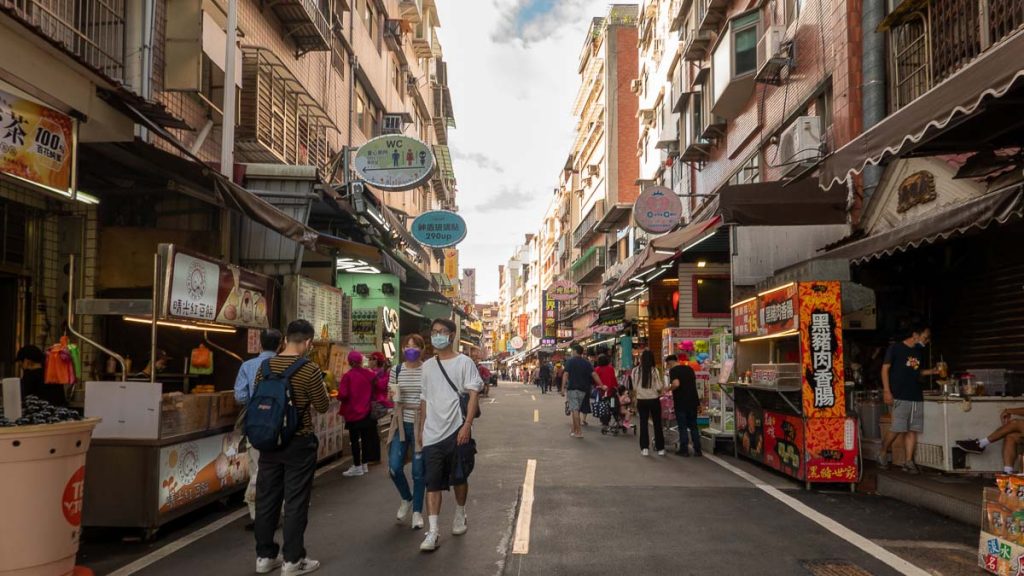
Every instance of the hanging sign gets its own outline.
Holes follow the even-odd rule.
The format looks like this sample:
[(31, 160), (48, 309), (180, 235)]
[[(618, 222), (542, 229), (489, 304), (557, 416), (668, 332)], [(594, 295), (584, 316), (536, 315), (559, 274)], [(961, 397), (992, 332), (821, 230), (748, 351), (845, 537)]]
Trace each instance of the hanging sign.
[(417, 139), (401, 135), (385, 135), (373, 139), (360, 146), (353, 161), (353, 167), (359, 177), (371, 186), (388, 191), (403, 191), (412, 189), (426, 182), (433, 174), (435, 167), (435, 159), (430, 147)]
[(561, 279), (554, 282), (548, 291), (549, 296), (556, 301), (565, 301), (574, 299), (579, 295), (580, 291), (579, 286), (567, 279)]
[(803, 382), (803, 413), (808, 418), (831, 417), (846, 417), (842, 338), (842, 307), (839, 281), (799, 283), (799, 321)]
[(758, 298), (750, 298), (732, 305), (733, 329), (734, 337), (738, 339), (755, 336), (758, 334)]
[(658, 186), (645, 189), (636, 200), (633, 211), (635, 223), (642, 229), (651, 233), (663, 233), (667, 232), (680, 222), (682, 214), (682, 205), (679, 199), (671, 189), (665, 187)]
[(525, 344), (523, 338), (519, 336), (516, 336), (511, 339), (510, 343), (511, 349), (519, 350), (523, 348)]
[(0, 171), (65, 193), (70, 188), (70, 183), (73, 148), (73, 121), (68, 115), (0, 90)]
[(274, 301), (276, 297), (276, 283), (269, 277), (259, 274), (194, 253), (184, 251), (173, 245), (164, 244), (160, 248), (166, 263), (162, 316), (167, 318), (216, 323), (245, 328), (270, 329), (269, 317), (274, 311)]
[(557, 319), (558, 311), (558, 303), (554, 298), (553, 292), (549, 291), (543, 291), (542, 301), (544, 305), (543, 320), (544, 339), (552, 340), (558, 337)]
[(413, 221), (411, 231), (414, 238), (424, 246), (435, 248), (443, 248), (453, 246), (465, 239), (467, 232), (466, 224), (463, 218), (455, 212), (438, 210), (423, 213)]

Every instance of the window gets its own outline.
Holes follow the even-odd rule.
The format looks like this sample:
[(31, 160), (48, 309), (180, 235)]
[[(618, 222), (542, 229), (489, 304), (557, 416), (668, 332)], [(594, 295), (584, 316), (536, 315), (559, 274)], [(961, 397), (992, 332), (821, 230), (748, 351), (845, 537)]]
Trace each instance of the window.
[(801, 10), (802, 0), (785, 0), (785, 22), (787, 27), (798, 20)]
[(375, 26), (375, 14), (372, 5), (372, 0), (366, 0), (362, 14), (363, 22), (371, 39), (376, 41)]
[(727, 119), (737, 116), (753, 94), (755, 73), (757, 68), (757, 45), (759, 37), (760, 11), (754, 10), (731, 20), (721, 35), (718, 44), (713, 50), (712, 59), (713, 113)]
[(396, 61), (392, 60), (392, 81), (395, 89), (400, 99), (404, 98), (404, 83), (402, 82), (403, 74), (400, 66)]
[(356, 98), (355, 115), (356, 123), (364, 133), (364, 135), (370, 135), (365, 128), (367, 121), (368, 112), (366, 102), (366, 97), (361, 85), (357, 84), (356, 91)]
[(750, 184), (760, 182), (760, 152), (755, 152), (740, 168), (729, 180), (729, 184)]
[(733, 75), (738, 76), (750, 73), (756, 72), (757, 62), (756, 48), (758, 40), (758, 33), (759, 13), (755, 11), (734, 20), (731, 25), (733, 30), (733, 48), (735, 56)]
[(700, 318), (729, 317), (730, 313), (730, 303), (731, 293), (730, 278), (726, 276), (693, 276), (693, 317)]

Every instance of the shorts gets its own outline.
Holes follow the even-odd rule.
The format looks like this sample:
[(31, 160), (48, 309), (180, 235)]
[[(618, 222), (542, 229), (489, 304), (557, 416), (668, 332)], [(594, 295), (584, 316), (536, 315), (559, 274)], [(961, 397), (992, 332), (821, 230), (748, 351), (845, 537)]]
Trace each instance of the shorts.
[(587, 397), (587, 392), (580, 390), (568, 390), (567, 395), (568, 407), (571, 412), (580, 412)]
[(450, 487), (467, 484), (475, 464), (476, 444), (474, 439), (462, 446), (457, 445), (458, 432), (437, 443), (423, 448), (423, 457), (425, 464), (425, 471), (426, 488), (428, 492), (434, 492), (447, 491)]
[(921, 401), (911, 401), (895, 399), (890, 410), (891, 418), (891, 426), (890, 430), (895, 433), (900, 433), (909, 431), (918, 432), (923, 432), (924, 422), (924, 403)]

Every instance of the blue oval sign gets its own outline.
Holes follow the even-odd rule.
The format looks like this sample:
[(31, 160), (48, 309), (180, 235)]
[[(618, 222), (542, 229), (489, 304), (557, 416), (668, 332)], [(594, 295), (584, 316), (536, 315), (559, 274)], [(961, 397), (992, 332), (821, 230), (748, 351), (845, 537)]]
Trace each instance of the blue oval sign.
[(436, 248), (441, 248), (453, 246), (465, 239), (467, 232), (466, 224), (463, 218), (456, 213), (448, 211), (438, 210), (423, 213), (413, 221), (411, 231), (414, 238), (424, 246)]

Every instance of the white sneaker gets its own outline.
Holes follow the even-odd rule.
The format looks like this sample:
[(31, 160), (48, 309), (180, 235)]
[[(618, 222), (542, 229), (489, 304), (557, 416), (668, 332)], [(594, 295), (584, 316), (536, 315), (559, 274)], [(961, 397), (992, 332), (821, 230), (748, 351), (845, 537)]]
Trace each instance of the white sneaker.
[(452, 535), (462, 535), (466, 533), (468, 529), (466, 516), (464, 512), (459, 513), (458, 509), (455, 513), (452, 530)]
[(438, 548), (439, 544), (439, 537), (438, 532), (427, 532), (424, 540), (420, 546), (420, 550), (424, 552), (432, 552)]
[(641, 455), (647, 457), (645, 456), (649, 456), (649, 450), (647, 449), (642, 449), (641, 451)]
[(352, 466), (344, 472), (343, 471), (343, 476), (348, 477), (356, 477), (361, 476), (365, 474), (365, 472), (361, 466)]
[(282, 569), (282, 575), (298, 575), (310, 573), (316, 571), (320, 566), (320, 562), (308, 558), (304, 558), (295, 563), (284, 562)]
[(365, 474), (369, 472), (369, 469), (368, 464), (364, 463), (361, 467), (363, 473)]
[(418, 512), (414, 512), (412, 518), (411, 528), (414, 530), (421, 529), (424, 527), (424, 522), (423, 518), (422, 513)]
[(665, 450), (660, 450), (657, 452), (658, 456), (665, 456), (666, 454)]
[(256, 567), (256, 572), (259, 574), (265, 574), (273, 571), (282, 565), (283, 561), (282, 557), (280, 555), (276, 558), (257, 558)]
[(412, 501), (407, 501), (403, 500), (400, 506), (396, 515), (397, 524), (398, 522), (400, 524), (405, 522), (411, 510), (412, 506)]

